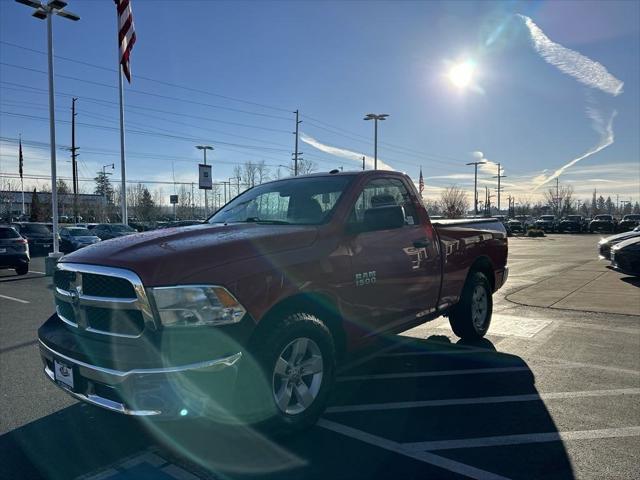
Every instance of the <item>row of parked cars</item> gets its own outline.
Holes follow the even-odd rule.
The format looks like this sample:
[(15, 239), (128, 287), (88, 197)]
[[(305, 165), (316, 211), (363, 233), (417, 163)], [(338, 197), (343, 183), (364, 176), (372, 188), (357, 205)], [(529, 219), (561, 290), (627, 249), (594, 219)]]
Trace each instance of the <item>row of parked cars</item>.
[[(52, 225), (47, 223), (20, 222), (0, 225), (0, 269), (14, 269), (19, 276), (28, 273), (31, 253), (45, 253), (51, 251), (53, 246), (53, 240)], [(140, 231), (129, 225), (119, 224), (78, 223), (69, 225), (61, 225), (59, 232), (59, 248), (62, 253), (69, 253), (104, 240), (125, 236)], [(155, 226), (159, 228), (192, 225), (201, 222), (193, 220), (166, 222)]]
[(631, 231), (640, 224), (640, 214), (630, 214), (626, 215), (619, 221), (611, 215), (607, 214), (596, 215), (593, 219), (583, 217), (580, 215), (568, 215), (560, 219), (553, 215), (543, 215), (536, 219), (529, 216), (519, 216), (514, 219), (507, 220), (503, 220), (508, 231), (513, 234), (524, 233), (531, 228), (536, 228), (542, 230), (546, 233), (595, 233), (600, 232), (611, 233)]
[(602, 239), (598, 244), (598, 249), (600, 258), (610, 261), (611, 268), (626, 274), (634, 276), (640, 276), (640, 226), (636, 226), (632, 231), (625, 232)]

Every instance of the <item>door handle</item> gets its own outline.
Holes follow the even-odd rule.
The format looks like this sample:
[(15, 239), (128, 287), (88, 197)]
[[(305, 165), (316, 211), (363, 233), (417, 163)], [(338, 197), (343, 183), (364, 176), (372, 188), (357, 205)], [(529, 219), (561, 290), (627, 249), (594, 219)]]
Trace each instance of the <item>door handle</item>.
[(416, 248), (427, 248), (431, 246), (432, 242), (428, 239), (424, 238), (424, 239), (417, 240), (413, 242), (413, 246)]

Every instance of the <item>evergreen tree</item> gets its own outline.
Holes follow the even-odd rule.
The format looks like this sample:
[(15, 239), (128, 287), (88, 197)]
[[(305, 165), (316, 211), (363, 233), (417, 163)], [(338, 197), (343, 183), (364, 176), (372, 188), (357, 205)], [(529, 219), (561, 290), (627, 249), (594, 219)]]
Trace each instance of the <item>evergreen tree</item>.
[(597, 199), (596, 206), (596, 213), (604, 213), (606, 210), (606, 203), (604, 198), (601, 194)]
[(137, 210), (141, 219), (144, 220), (149, 220), (153, 219), (155, 211), (155, 204), (151, 195), (148, 189), (144, 186)]
[(590, 212), (591, 210), (591, 216), (595, 216), (598, 212), (597, 208), (596, 191), (595, 189), (594, 189), (592, 198)]
[(105, 197), (107, 202), (111, 203), (113, 199), (113, 195), (114, 191), (108, 176), (105, 172), (100, 171), (94, 179), (96, 183), (96, 186), (94, 191), (96, 195), (101, 195)]
[(43, 221), (43, 215), (44, 215), (42, 206), (39, 199), (36, 189), (34, 188), (32, 195), (31, 202), (31, 212), (29, 220), (33, 222)]
[(608, 196), (605, 202), (605, 204), (606, 212), (609, 214), (613, 214), (614, 213), (614, 209), (615, 207), (613, 202), (610, 196)]
[(638, 202), (636, 202), (633, 208), (633, 213), (636, 214), (640, 214), (640, 203)]

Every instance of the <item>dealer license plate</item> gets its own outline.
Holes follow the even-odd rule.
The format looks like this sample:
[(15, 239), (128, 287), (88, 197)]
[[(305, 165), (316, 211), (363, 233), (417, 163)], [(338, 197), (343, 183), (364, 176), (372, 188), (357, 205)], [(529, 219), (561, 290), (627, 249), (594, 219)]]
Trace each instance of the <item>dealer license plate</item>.
[(73, 390), (74, 386), (73, 369), (69, 366), (54, 360), (54, 375), (56, 381)]

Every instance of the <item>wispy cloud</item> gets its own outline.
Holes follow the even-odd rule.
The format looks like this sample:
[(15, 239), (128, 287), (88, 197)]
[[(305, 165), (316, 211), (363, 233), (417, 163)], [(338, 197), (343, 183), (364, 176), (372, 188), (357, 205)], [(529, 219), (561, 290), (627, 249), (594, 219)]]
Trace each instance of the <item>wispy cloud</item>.
[(614, 96), (622, 93), (623, 83), (609, 72), (603, 65), (575, 51), (565, 47), (549, 39), (541, 29), (535, 24), (531, 18), (524, 15), (518, 14), (524, 21), (530, 33), (534, 47), (544, 60), (587, 86), (599, 89)]
[[(518, 15), (524, 21), (529, 31), (535, 49), (545, 61), (554, 66), (564, 73), (574, 78), (579, 82), (592, 88), (598, 89), (606, 93), (616, 96), (623, 92), (623, 83), (609, 72), (603, 65), (577, 52), (550, 40), (540, 28), (528, 16)], [(617, 113), (614, 109), (606, 122), (602, 114), (596, 107), (592, 96), (587, 92), (587, 99), (589, 103), (586, 109), (586, 114), (592, 121), (593, 128), (600, 136), (599, 142), (584, 153), (557, 169), (550, 175), (543, 173), (533, 178), (534, 190), (546, 184), (555, 179), (575, 164), (599, 152), (614, 143), (613, 121)]]
[(597, 153), (610, 145), (614, 142), (613, 121), (617, 113), (614, 110), (605, 126), (603, 119), (597, 111), (593, 110), (590, 115), (593, 120), (594, 129), (600, 133), (601, 137), (599, 143), (583, 154), (575, 158), (566, 164), (556, 170), (550, 175), (543, 174), (532, 179), (536, 189), (554, 180), (568, 169), (580, 161), (588, 157)]
[[(373, 168), (374, 164), (374, 158), (358, 152), (322, 143), (314, 138), (304, 133), (301, 133), (300, 140), (305, 143), (325, 153), (356, 162), (360, 168), (362, 164), (362, 157), (365, 156), (365, 165), (369, 168)], [(377, 163), (378, 169), (385, 170), (395, 170), (395, 169), (378, 158)]]

